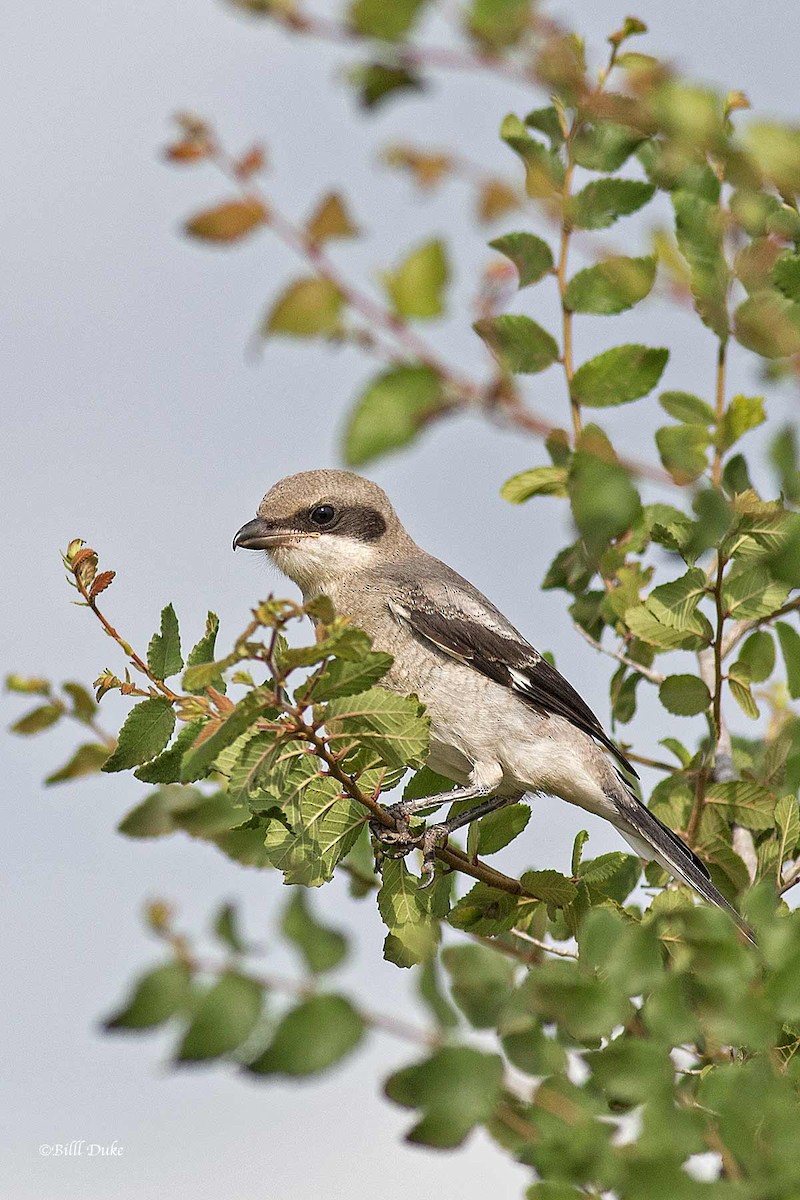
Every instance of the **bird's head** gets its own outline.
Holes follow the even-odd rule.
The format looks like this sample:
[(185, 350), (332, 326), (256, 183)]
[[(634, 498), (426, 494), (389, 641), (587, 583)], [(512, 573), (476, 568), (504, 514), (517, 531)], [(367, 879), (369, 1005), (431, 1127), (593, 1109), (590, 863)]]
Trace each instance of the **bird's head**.
[(351, 577), (383, 560), (399, 558), (414, 549), (414, 543), (404, 529), (384, 492), (374, 483), (353, 473), (336, 470), (316, 470), (295, 474), (282, 479), (269, 490), (259, 506), (256, 517), (241, 528), (235, 536), (232, 546), (265, 551), (280, 570), (297, 583), (307, 597), (324, 592), (339, 580)]

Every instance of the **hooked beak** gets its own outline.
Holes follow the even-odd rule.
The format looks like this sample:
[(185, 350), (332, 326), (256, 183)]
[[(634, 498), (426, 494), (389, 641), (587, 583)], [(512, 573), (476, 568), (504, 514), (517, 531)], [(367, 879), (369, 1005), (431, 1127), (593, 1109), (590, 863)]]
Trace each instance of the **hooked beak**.
[(250, 550), (268, 550), (281, 546), (288, 545), (300, 538), (317, 536), (316, 534), (300, 532), (296, 530), (275, 528), (262, 518), (257, 517), (241, 527), (233, 539), (233, 549), (240, 547)]

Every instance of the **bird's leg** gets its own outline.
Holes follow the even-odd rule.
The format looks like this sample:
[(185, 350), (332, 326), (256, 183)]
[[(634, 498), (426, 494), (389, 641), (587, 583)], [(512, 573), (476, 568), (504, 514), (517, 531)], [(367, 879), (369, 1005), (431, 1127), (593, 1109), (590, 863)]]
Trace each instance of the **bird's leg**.
[(402, 800), (386, 808), (387, 813), (394, 819), (394, 828), (382, 824), (376, 821), (370, 821), (370, 832), (382, 851), (394, 851), (396, 856), (401, 857), (419, 845), (424, 833), (412, 833), (410, 826), (410, 819), (415, 813), (440, 807), (444, 804), (486, 796), (491, 789), (484, 784), (469, 784), (451, 791), (414, 799)]
[(436, 852), (447, 844), (450, 834), (456, 830), (477, 820), (517, 800), (517, 796), (494, 796), (446, 821), (427, 827), (423, 832), (419, 842), (419, 847), (422, 853), (421, 888), (429, 887), (434, 877)]

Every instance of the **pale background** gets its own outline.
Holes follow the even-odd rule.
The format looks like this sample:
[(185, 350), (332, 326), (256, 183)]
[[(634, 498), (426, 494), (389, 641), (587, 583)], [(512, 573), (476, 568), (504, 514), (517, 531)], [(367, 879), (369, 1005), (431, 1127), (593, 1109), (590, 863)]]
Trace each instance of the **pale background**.
[[(88, 538), (119, 573), (107, 609), (135, 644), (146, 645), (163, 602), (174, 601), (190, 644), (211, 604), (223, 617), (223, 640), (243, 626), (249, 605), (275, 584), (256, 557), (230, 554), (231, 537), (275, 479), (293, 470), (336, 463), (340, 417), (371, 367), (353, 352), (313, 351), (277, 342), (255, 366), (244, 349), (264, 302), (298, 266), (268, 235), (227, 254), (190, 244), (176, 236), (179, 219), (225, 192), (211, 175), (167, 170), (157, 158), (169, 114), (183, 106), (217, 119), (236, 146), (264, 137), (275, 162), (268, 184), (289, 214), (300, 217), (327, 186), (346, 185), (372, 241), (336, 254), (366, 277), (428, 231), (452, 237), (463, 272), (486, 259), (485, 239), (519, 223), (514, 217), (483, 236), (466, 221), (466, 195), (457, 185), (420, 204), (404, 180), (373, 165), (376, 147), (394, 136), (452, 144), (503, 170), (515, 165), (495, 134), (502, 114), (544, 102), (510, 85), (439, 75), (435, 100), (401, 100), (372, 120), (355, 119), (352, 95), (336, 77), (354, 56), (244, 20), (210, 0), (113, 5), (87, 1), (61, 5), (5, 6), (0, 116), (4, 167), (0, 324), (5, 405), (2, 668), (84, 678), (122, 661), (86, 613), (70, 607), (57, 553), (73, 535)], [(458, 1196), (519, 1195), (528, 1176), (478, 1136), (457, 1156), (417, 1151), (400, 1142), (410, 1116), (381, 1100), (379, 1079), (414, 1052), (383, 1037), (320, 1084), (253, 1084), (224, 1069), (166, 1070), (169, 1038), (102, 1037), (96, 1019), (118, 1001), (130, 976), (160, 954), (140, 930), (141, 899), (162, 894), (178, 904), (184, 925), (198, 930), (221, 897), (241, 901), (248, 935), (261, 941), (286, 894), (272, 875), (242, 870), (208, 847), (179, 838), (140, 844), (114, 834), (115, 823), (144, 791), (133, 778), (104, 779), (43, 791), (38, 780), (68, 756), (74, 736), (65, 729), (34, 744), (5, 739), (5, 983), (0, 996), (5, 1043), (1, 1178), (8, 1198), (251, 1198)], [(606, 720), (608, 668), (573, 633), (560, 596), (536, 590), (560, 536), (548, 502), (513, 510), (497, 494), (510, 472), (544, 460), (541, 447), (468, 418), (440, 426), (417, 448), (374, 467), (416, 537), (485, 589), (539, 646), (557, 651), (559, 665)], [(642, 47), (669, 54), (699, 78), (746, 91), (763, 114), (796, 114), (800, 12), (794, 4), (644, 0), (635, 10), (652, 29)], [(665, 383), (709, 391), (713, 345), (709, 335), (662, 305), (607, 327), (602, 320), (580, 326), (579, 358), (627, 336), (677, 346)], [(376, 1007), (406, 1007), (407, 976), (380, 962), (381, 930), (372, 904), (357, 907), (335, 883), (316, 897), (332, 922), (358, 930), (359, 957), (342, 979)], [(506, 867), (565, 865), (572, 837), (587, 819), (555, 803), (539, 801), (524, 843), (498, 859)], [(592, 5), (554, 5), (598, 47), (626, 13), (625, 6), (597, 0)], [(40, 1159), (37, 1146), (75, 1138), (124, 1146), (122, 1159)], [(463, 296), (455, 326), (441, 334), (452, 361), (483, 362)], [(534, 381), (529, 395), (554, 418), (566, 420), (561, 382), (554, 373)], [(607, 420), (632, 454), (641, 448), (644, 426), (625, 409)], [(651, 705), (635, 731), (643, 749), (668, 732), (663, 711)], [(734, 355), (733, 389), (757, 387), (751, 368)], [(592, 826), (592, 853), (616, 847), (614, 835)], [(794, 400), (784, 392), (773, 402), (789, 412)], [(633, 223), (613, 235), (636, 241)], [(9, 701), (4, 726), (21, 711)]]

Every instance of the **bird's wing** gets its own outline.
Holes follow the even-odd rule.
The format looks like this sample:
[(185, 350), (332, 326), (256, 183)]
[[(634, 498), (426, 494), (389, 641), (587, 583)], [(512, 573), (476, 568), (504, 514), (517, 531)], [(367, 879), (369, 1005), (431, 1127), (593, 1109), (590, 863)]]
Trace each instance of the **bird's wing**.
[(636, 771), (606, 734), (596, 716), (566, 679), (531, 645), (515, 629), (489, 601), (468, 584), (447, 569), (447, 580), (424, 580), (403, 589), (402, 596), (389, 600), (389, 607), (395, 619), (405, 625), (420, 639), (443, 654), (473, 668), (485, 676), (506, 687), (543, 716), (558, 715), (594, 738), (610, 751), (626, 771), (638, 778)]

